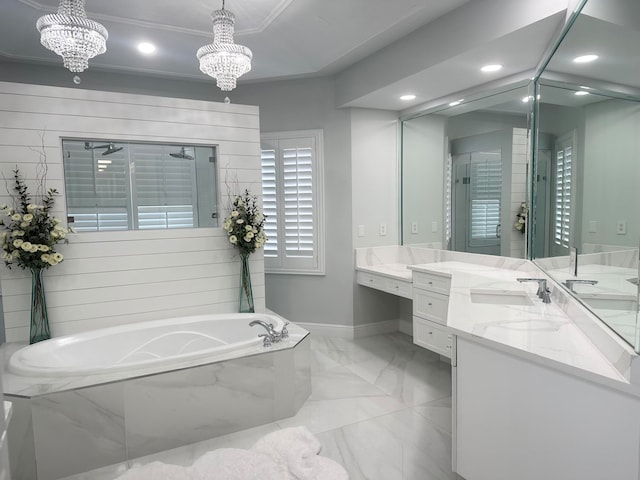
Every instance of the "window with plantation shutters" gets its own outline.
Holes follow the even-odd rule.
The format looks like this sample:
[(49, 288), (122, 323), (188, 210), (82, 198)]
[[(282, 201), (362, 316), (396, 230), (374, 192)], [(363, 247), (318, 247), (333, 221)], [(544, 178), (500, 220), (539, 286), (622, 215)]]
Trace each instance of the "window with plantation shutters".
[(554, 243), (563, 248), (569, 248), (571, 229), (571, 204), (572, 182), (572, 158), (573, 150), (571, 146), (559, 147), (556, 153), (555, 192), (554, 225)]
[(470, 246), (484, 246), (487, 242), (495, 242), (500, 223), (500, 213), (502, 182), (502, 163), (500, 154), (483, 153), (474, 155), (471, 160), (470, 219), (471, 224), (470, 233)]
[(322, 131), (303, 131), (265, 134), (262, 138), (262, 162), (263, 206), (266, 217), (265, 231), (268, 238), (265, 248), (265, 268), (268, 273), (295, 273), (324, 274), (322, 234)]

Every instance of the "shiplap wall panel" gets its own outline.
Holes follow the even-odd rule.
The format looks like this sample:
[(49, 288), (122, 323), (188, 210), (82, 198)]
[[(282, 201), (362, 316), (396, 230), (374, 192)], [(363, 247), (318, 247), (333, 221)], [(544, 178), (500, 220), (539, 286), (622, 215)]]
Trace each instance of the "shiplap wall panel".
[[(223, 207), (228, 204), (228, 184), (235, 192), (247, 188), (259, 196), (261, 188), (259, 115), (257, 107), (187, 100), (0, 82), (0, 169), (10, 189), (16, 163), (32, 189), (43, 144), (49, 168), (47, 186), (57, 188), (61, 194), (53, 213), (65, 219), (64, 184), (61, 145), (61, 138), (90, 138), (110, 140), (218, 145), (219, 160), (218, 185), (220, 202)], [(44, 273), (51, 328), (54, 336), (139, 321), (185, 315), (232, 312), (237, 310), (239, 279), (239, 257), (220, 228), (69, 234), (69, 245), (59, 245), (66, 261)], [(7, 341), (23, 341), (28, 338), (30, 278), (26, 271), (2, 268), (1, 279)], [(257, 310), (264, 310), (264, 268), (262, 251), (251, 258), (253, 292)], [(0, 203), (10, 203), (11, 198), (0, 183)]]

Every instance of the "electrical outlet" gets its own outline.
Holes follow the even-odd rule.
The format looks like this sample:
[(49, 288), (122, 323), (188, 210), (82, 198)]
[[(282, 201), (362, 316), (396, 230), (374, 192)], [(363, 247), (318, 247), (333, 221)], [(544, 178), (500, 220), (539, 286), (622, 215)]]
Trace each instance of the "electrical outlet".
[(386, 236), (387, 232), (387, 228), (386, 224), (382, 223), (379, 226), (379, 232), (380, 236)]
[(365, 225), (360, 224), (359, 226), (358, 224), (358, 237), (364, 237), (365, 235)]
[(625, 235), (626, 233), (626, 220), (618, 220), (616, 226), (616, 234), (621, 235)]
[(411, 233), (414, 234), (418, 234), (418, 223), (417, 221), (413, 221), (411, 225)]
[(437, 221), (433, 221), (431, 225), (431, 231), (432, 233), (436, 233), (438, 230), (438, 225)]

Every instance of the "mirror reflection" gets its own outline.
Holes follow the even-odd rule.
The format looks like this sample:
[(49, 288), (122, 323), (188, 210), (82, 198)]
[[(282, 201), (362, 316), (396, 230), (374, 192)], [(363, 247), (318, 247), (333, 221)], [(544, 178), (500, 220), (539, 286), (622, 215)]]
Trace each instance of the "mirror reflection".
[(527, 85), (515, 86), (473, 101), (461, 100), (448, 108), (404, 120), (402, 126), (402, 232), (404, 244), (421, 244), (464, 252), (508, 256), (525, 258), (525, 232), (515, 228), (521, 206), (527, 199), (527, 169), (528, 127), (531, 97)]
[(149, 229), (216, 227), (218, 223), (218, 195), (216, 191), (216, 146), (176, 145), (111, 140), (79, 139), (62, 139), (68, 223), (78, 232)]
[(638, 248), (640, 241), (640, 220), (638, 216), (640, 170), (638, 133), (640, 129), (640, 60), (634, 50), (640, 43), (640, 3), (630, 0), (589, 0), (548, 64), (539, 81), (537, 147), (534, 154), (535, 162), (532, 255), (536, 262), (595, 313), (620, 336), (638, 350), (637, 325), (638, 299)]

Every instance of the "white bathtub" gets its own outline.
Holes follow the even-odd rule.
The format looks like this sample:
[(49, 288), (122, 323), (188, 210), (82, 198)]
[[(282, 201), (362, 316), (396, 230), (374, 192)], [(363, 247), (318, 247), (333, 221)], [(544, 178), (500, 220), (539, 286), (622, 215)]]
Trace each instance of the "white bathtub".
[(217, 314), (185, 317), (136, 323), (50, 339), (18, 350), (9, 359), (9, 371), (15, 375), (45, 377), (61, 377), (109, 374), (119, 372), (179, 368), (197, 363), (201, 359), (211, 358), (233, 351), (246, 351), (250, 354), (259, 352), (264, 348), (258, 334), (266, 332), (261, 326), (250, 327), (248, 323), (259, 318), (273, 324), (279, 332), (284, 322), (276, 316), (265, 314)]

